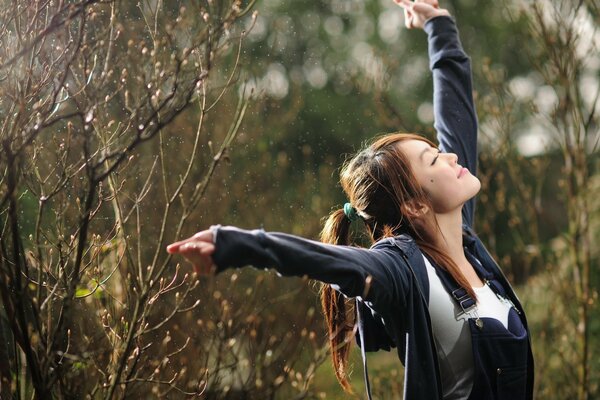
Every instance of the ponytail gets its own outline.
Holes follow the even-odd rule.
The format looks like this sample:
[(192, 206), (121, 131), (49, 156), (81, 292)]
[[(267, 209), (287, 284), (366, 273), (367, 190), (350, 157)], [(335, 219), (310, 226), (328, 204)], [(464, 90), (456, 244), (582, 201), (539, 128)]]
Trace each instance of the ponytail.
[[(340, 174), (340, 182), (346, 197), (351, 202), (342, 209), (335, 211), (329, 216), (321, 233), (321, 242), (338, 245), (349, 245), (351, 220), (356, 219), (357, 211), (359, 211), (371, 240), (375, 242), (384, 238), (405, 234), (410, 235), (419, 247), (433, 262), (446, 270), (472, 297), (476, 298), (474, 291), (458, 266), (442, 247), (436, 244), (436, 239), (443, 237), (434, 214), (432, 219), (424, 215), (416, 215), (408, 209), (411, 202), (415, 205), (424, 205), (434, 212), (429, 197), (415, 176), (410, 161), (397, 143), (408, 140), (421, 140), (435, 148), (435, 144), (423, 137), (408, 133), (397, 133), (381, 136), (345, 163)], [(321, 291), (321, 303), (327, 324), (333, 364), (335, 374), (344, 391), (352, 393), (347, 374), (348, 357), (354, 333), (356, 315), (353, 301), (347, 299), (329, 285), (323, 285)]]
[[(348, 379), (347, 370), (348, 359), (354, 332), (355, 319), (353, 301), (347, 299), (340, 293), (327, 284), (323, 284), (320, 291), (322, 309), (325, 316), (328, 329), (329, 342), (334, 370), (337, 379), (345, 392), (353, 393)], [(351, 222), (342, 209), (334, 211), (328, 218), (320, 235), (321, 242), (338, 245), (350, 245), (350, 226)]]

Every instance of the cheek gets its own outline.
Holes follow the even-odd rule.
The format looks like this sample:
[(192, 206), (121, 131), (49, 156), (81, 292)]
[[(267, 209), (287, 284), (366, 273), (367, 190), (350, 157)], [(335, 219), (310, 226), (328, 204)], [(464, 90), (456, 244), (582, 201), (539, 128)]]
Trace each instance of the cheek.
[(424, 187), (431, 200), (434, 209), (440, 212), (450, 210), (460, 206), (473, 197), (479, 192), (481, 185), (479, 179), (471, 175), (460, 180), (449, 178), (443, 179), (439, 177), (428, 177)]
[(425, 176), (421, 182), (426, 192), (433, 198), (442, 198), (448, 196), (452, 196), (458, 189), (458, 182), (452, 174), (443, 171), (441, 172), (435, 173)]
[(438, 181), (434, 180), (431, 184), (432, 185), (431, 194), (432, 199), (443, 203), (448, 202), (454, 203), (458, 199), (462, 197), (462, 189), (457, 183), (449, 180), (442, 180)]
[(422, 184), (423, 187), (426, 193), (432, 201), (433, 203), (437, 203), (450, 196), (453, 197), (454, 188), (453, 187), (448, 180), (442, 179), (438, 177), (427, 177), (425, 181)]

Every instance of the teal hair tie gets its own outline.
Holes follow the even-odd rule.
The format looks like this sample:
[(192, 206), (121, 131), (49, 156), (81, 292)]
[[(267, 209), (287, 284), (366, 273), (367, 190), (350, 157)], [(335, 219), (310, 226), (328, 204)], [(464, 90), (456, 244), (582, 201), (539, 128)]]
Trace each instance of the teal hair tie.
[(343, 209), (344, 213), (346, 216), (351, 222), (357, 220), (359, 216), (356, 210), (351, 204), (352, 203), (345, 203)]

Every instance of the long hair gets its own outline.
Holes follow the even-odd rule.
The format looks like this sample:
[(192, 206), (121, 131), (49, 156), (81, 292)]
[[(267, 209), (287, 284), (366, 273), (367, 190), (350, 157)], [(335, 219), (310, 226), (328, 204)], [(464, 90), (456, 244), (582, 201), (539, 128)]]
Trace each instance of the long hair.
[[(457, 265), (444, 251), (435, 245), (434, 239), (439, 228), (434, 218), (418, 218), (410, 210), (420, 206), (425, 206), (432, 210), (430, 199), (417, 181), (408, 159), (398, 146), (399, 142), (410, 140), (421, 140), (437, 148), (434, 143), (419, 135), (407, 133), (395, 133), (378, 137), (367, 147), (357, 154), (342, 167), (340, 181), (345, 194), (364, 222), (371, 240), (375, 242), (383, 238), (405, 233), (411, 236), (423, 252), (438, 265), (448, 271), (458, 284), (466, 290), (475, 299), (475, 294)], [(321, 289), (321, 303), (327, 324), (334, 371), (339, 382), (345, 391), (351, 392), (347, 374), (347, 366), (350, 347), (354, 334), (355, 314), (352, 301), (346, 299), (329, 285), (323, 285)], [(332, 244), (350, 245), (350, 221), (341, 210), (335, 210), (328, 218), (321, 233), (321, 241)]]

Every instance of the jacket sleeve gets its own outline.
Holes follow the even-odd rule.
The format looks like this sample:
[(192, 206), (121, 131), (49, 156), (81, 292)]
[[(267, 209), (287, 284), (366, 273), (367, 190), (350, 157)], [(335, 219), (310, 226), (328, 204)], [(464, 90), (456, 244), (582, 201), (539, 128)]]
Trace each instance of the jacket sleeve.
[(381, 245), (371, 249), (326, 244), (283, 233), (268, 233), (262, 230), (244, 230), (233, 227), (214, 227), (212, 231), (216, 233), (215, 250), (213, 260), (217, 267), (217, 271), (251, 265), (257, 268), (273, 268), (282, 276), (308, 277), (332, 285), (347, 297), (361, 297), (376, 309), (385, 310), (391, 305), (404, 308), (406, 292), (410, 286), (409, 277), (410, 273), (399, 251), (392, 245)]
[[(472, 93), (472, 85), (470, 60), (462, 47), (454, 21), (451, 17), (441, 16), (430, 20), (425, 24), (424, 29), (428, 36), (429, 63), (433, 76), (433, 95), (435, 123), (434, 123), (441, 152), (452, 152), (457, 154), (460, 164), (468, 169), (475, 176), (477, 167), (477, 145), (478, 123)], [(470, 199), (463, 208), (463, 220), (468, 226), (472, 226), (475, 203), (475, 199)]]

